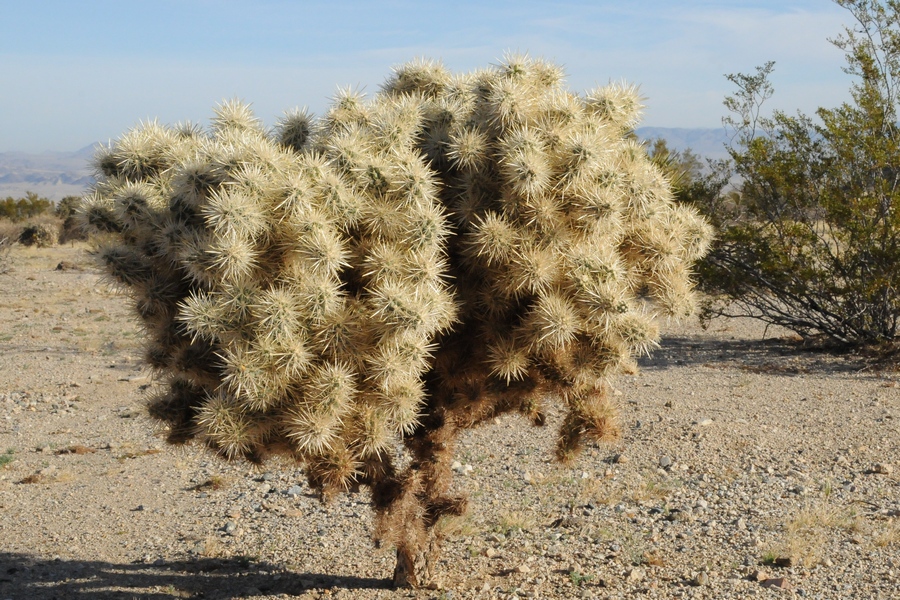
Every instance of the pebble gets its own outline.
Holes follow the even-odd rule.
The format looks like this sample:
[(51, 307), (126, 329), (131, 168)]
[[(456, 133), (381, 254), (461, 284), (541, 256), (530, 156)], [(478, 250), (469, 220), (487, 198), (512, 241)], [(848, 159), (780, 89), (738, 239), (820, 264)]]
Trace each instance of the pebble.
[(666, 455), (664, 455), (659, 458), (658, 463), (661, 468), (665, 469), (671, 466), (673, 462), (672, 458)]
[(873, 473), (878, 474), (891, 475), (893, 472), (893, 465), (886, 463), (875, 463), (871, 469)]
[(296, 497), (302, 495), (304, 489), (300, 486), (296, 485), (291, 487), (286, 490), (285, 494), (290, 497)]

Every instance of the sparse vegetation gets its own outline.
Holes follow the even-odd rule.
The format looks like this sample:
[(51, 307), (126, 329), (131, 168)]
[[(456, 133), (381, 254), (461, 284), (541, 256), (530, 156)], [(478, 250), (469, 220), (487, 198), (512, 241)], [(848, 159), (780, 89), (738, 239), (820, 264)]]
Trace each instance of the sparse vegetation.
[(21, 198), (8, 197), (0, 201), (0, 219), (6, 219), (13, 222), (20, 222), (49, 213), (53, 212), (54, 204), (49, 199), (41, 197), (37, 194), (33, 192), (26, 192), (26, 196)]

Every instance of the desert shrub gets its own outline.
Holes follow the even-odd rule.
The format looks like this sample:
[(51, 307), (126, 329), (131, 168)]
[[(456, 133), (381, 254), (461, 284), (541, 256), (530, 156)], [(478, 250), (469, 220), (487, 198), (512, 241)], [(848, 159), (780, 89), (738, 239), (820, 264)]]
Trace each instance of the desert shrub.
[(49, 247), (57, 245), (59, 241), (59, 229), (55, 224), (45, 222), (26, 225), (23, 229), (18, 238), (18, 243), (26, 246)]
[(82, 199), (81, 196), (70, 196), (72, 195), (63, 197), (55, 206), (54, 214), (59, 218), (64, 220), (71, 216), (76, 215)]
[(694, 307), (689, 266), (706, 251), (710, 228), (693, 210), (674, 204), (667, 179), (630, 135), (641, 108), (635, 89), (614, 84), (579, 96), (566, 90), (556, 65), (512, 56), (498, 67), (456, 76), (437, 63), (417, 61), (398, 68), (372, 100), (344, 91), (321, 120), (301, 112), (288, 113), (272, 132), (265, 130), (246, 105), (231, 101), (218, 106), (209, 131), (151, 123), (127, 133), (96, 158), (97, 182), (79, 212), (85, 225), (113, 237), (97, 254), (112, 279), (129, 291), (146, 333), (146, 358), (167, 383), (149, 406), (152, 415), (168, 424), (171, 443), (197, 438), (224, 457), (261, 461), (276, 452), (303, 464), (310, 484), (326, 498), (358, 484), (371, 486), (379, 539), (398, 547), (397, 584), (421, 585), (439, 546), (434, 523), (465, 510), (465, 498), (450, 493), (450, 466), (459, 432), (513, 410), (542, 425), (546, 401), (558, 402), (564, 410), (557, 455), (571, 461), (585, 439), (608, 439), (617, 432), (608, 378), (634, 368), (634, 357), (657, 344), (656, 311), (685, 316)]
[(53, 208), (53, 204), (49, 199), (41, 197), (33, 192), (26, 192), (26, 196), (21, 198), (8, 197), (0, 201), (0, 219), (7, 219), (14, 222), (18, 222), (51, 212)]
[(78, 241), (83, 241), (87, 239), (87, 235), (77, 214), (82, 200), (81, 196), (66, 196), (59, 201), (56, 205), (55, 212), (56, 217), (62, 220), (60, 231), (59, 242), (62, 243)]
[(730, 151), (734, 172), (740, 180), (736, 191), (728, 191), (729, 172), (720, 170), (716, 179), (707, 178), (696, 190), (695, 203), (718, 228), (718, 240), (699, 268), (703, 287), (711, 294), (706, 315), (752, 316), (793, 330), (805, 337), (822, 335), (839, 344), (896, 344), (900, 315), (900, 146), (897, 87), (900, 74), (900, 49), (895, 42), (900, 34), (900, 8), (893, 3), (839, 1), (857, 21), (834, 44), (847, 52), (848, 72), (858, 77), (851, 90), (852, 100), (834, 109), (819, 108), (816, 119), (802, 114), (794, 116), (778, 111), (765, 118), (760, 107), (774, 93), (768, 78), (775, 63), (768, 63), (753, 73), (728, 76), (739, 90), (725, 102), (733, 114), (724, 121), (735, 132)]

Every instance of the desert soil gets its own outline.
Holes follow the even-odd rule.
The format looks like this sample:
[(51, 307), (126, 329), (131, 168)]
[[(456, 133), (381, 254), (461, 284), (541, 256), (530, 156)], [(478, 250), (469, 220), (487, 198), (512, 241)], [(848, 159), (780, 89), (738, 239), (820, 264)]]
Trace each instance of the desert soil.
[(168, 447), (143, 407), (154, 386), (141, 362), (140, 333), (125, 298), (104, 284), (82, 245), (37, 250), (15, 246), (0, 283), (0, 599), (255, 598), (776, 598), (900, 598), (900, 379), (897, 369), (864, 358), (804, 350), (787, 334), (748, 320), (716, 320), (704, 331), (695, 320), (666, 326), (661, 348), (641, 363), (641, 373), (616, 379), (623, 435), (614, 445), (590, 447), (571, 469), (553, 463), (554, 427), (534, 428), (512, 415), (467, 434), (458, 448), (456, 485), (472, 499), (468, 515), (439, 524), (446, 539), (435, 590), (391, 590), (393, 551), (371, 543), (371, 514), (364, 489), (323, 507), (292, 463), (272, 462), (261, 468), (222, 462), (196, 446)]

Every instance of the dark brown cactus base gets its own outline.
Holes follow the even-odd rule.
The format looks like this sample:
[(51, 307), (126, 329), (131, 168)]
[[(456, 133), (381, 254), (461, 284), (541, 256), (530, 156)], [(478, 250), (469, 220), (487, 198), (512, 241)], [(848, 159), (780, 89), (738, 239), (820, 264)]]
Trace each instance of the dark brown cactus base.
[(435, 538), (426, 545), (424, 550), (416, 550), (397, 547), (397, 561), (393, 577), (393, 584), (395, 588), (419, 589), (432, 587), (436, 582), (433, 567), (437, 560), (440, 550), (439, 542)]

